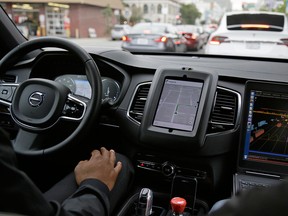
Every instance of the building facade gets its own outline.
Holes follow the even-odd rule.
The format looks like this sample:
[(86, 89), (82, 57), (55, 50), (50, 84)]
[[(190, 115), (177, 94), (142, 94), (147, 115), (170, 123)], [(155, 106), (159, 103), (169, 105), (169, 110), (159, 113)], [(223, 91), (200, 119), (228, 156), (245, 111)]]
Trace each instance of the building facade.
[(123, 0), (124, 3), (126, 7), (126, 11), (127, 9), (132, 12), (133, 11), (137, 11), (136, 9), (140, 9), (138, 11), (140, 11), (143, 21), (158, 22), (162, 22), (176, 24), (177, 20), (177, 18), (180, 14), (180, 11), (181, 5), (178, 1), (174, 0)]
[(19, 26), (24, 26), (28, 27), (30, 36), (54, 36), (79, 38), (96, 37), (103, 37), (109, 35), (111, 27), (120, 19), (117, 16), (124, 7), (121, 0), (63, 0), (57, 0), (52, 2), (48, 0), (21, 0), (21, 2), (17, 0), (2, 0), (0, 4), (5, 9), (12, 20)]

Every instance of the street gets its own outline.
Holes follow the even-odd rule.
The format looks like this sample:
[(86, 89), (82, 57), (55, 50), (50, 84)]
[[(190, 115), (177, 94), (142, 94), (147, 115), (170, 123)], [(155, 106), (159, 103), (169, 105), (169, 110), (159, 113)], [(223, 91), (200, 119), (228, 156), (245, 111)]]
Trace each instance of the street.
[(107, 47), (105, 48), (117, 48), (121, 49), (121, 45), (122, 41), (113, 41), (109, 38), (78, 38), (80, 39), (71, 38), (70, 40), (82, 46), (94, 46), (103, 48)]

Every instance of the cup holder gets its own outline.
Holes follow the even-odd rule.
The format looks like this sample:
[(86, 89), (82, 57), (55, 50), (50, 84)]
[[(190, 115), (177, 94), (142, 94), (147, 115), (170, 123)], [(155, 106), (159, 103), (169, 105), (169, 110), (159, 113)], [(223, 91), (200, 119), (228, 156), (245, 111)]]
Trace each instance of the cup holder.
[[(137, 206), (139, 195), (139, 193), (135, 193), (126, 203), (122, 208), (118, 214), (116, 215), (119, 216), (138, 216), (137, 213)], [(166, 216), (167, 212), (163, 207), (153, 205), (152, 208), (152, 212), (151, 216)]]

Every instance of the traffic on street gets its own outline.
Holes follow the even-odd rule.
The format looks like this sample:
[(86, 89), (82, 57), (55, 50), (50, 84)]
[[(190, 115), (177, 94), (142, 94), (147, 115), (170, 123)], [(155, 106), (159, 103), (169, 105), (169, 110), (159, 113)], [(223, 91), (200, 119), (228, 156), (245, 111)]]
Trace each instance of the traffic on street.
[[(120, 40), (113, 40), (107, 37), (101, 37), (97, 38), (72, 38), (68, 39), (82, 46), (95, 46), (101, 48), (118, 48), (121, 50), (122, 50), (121, 45), (122, 45), (122, 41)], [(203, 48), (197, 51), (186, 51), (190, 53), (195, 53), (202, 54), (204, 53)]]

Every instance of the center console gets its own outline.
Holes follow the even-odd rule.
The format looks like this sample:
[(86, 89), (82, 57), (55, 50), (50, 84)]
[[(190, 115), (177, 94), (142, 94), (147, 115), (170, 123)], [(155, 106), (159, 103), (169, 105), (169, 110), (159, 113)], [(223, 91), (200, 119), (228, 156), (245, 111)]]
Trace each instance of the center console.
[(209, 208), (207, 204), (203, 201), (198, 200), (196, 196), (197, 186), (197, 180), (198, 179), (180, 175), (174, 175), (171, 186), (171, 194), (163, 194), (156, 192), (149, 188), (142, 188), (128, 199), (128, 200), (125, 204), (120, 211), (117, 216), (178, 216), (192, 216), (201, 215), (207, 213)]
[[(118, 216), (164, 216), (176, 215), (193, 216), (201, 212), (208, 213), (208, 207), (207, 203), (196, 198), (198, 185), (201, 190), (204, 182), (208, 180), (206, 167), (194, 167), (189, 163), (185, 163), (184, 158), (174, 160), (179, 149), (186, 152), (186, 156), (193, 153), (204, 147), (205, 139), (210, 113), (213, 106), (217, 86), (218, 74), (201, 71), (197, 71), (189, 67), (177, 67), (173, 66), (169, 67), (159, 67), (154, 76), (146, 101), (142, 119), (138, 133), (139, 145), (149, 149), (157, 149), (162, 157), (154, 155), (155, 151), (151, 154), (145, 154), (142, 150), (135, 159), (138, 177), (141, 187), (127, 202), (121, 210)], [(170, 151), (171, 157), (165, 154)], [(171, 161), (166, 160), (168, 157)]]

